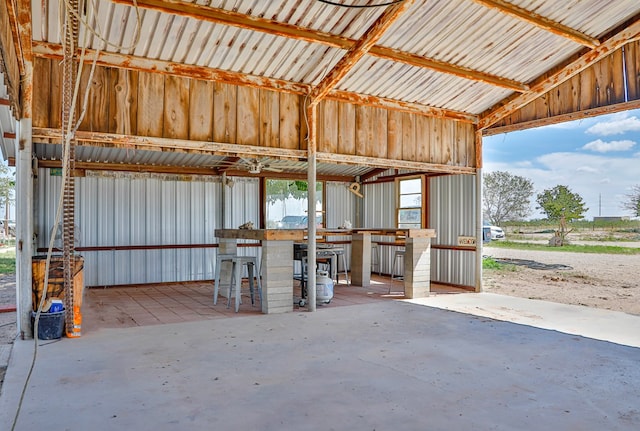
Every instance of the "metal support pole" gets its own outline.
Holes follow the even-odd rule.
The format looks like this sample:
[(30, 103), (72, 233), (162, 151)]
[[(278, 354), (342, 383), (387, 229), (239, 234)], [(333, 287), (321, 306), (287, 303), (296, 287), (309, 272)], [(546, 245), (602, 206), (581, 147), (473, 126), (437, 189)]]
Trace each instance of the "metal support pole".
[(483, 227), (482, 204), (482, 169), (477, 169), (476, 172), (476, 215), (476, 263), (475, 292), (482, 292), (482, 249), (484, 245), (483, 238)]
[(308, 244), (307, 258), (308, 260), (307, 281), (308, 311), (316, 311), (316, 224), (315, 220), (316, 210), (316, 157), (317, 143), (316, 139), (317, 125), (317, 111), (316, 104), (311, 104), (307, 109), (308, 131), (308, 171), (307, 175), (308, 181)]

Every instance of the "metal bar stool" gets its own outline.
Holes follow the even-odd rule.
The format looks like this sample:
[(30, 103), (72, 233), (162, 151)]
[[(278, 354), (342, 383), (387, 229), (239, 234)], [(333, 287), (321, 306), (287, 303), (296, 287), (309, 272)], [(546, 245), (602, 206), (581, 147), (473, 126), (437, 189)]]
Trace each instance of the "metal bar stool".
[(380, 248), (378, 243), (376, 242), (372, 242), (371, 245), (371, 267), (372, 273), (374, 268), (378, 269), (378, 274), (381, 275), (380, 253)]
[[(220, 284), (220, 270), (223, 262), (232, 262), (232, 268), (228, 291), (228, 295), (227, 308), (229, 308), (233, 290), (235, 289), (235, 312), (239, 312), (239, 306), (241, 302), (242, 269), (245, 264), (247, 266), (250, 294), (252, 307), (255, 303), (254, 276), (254, 268), (257, 268), (257, 259), (253, 256), (241, 256), (233, 254), (218, 254), (216, 260), (214, 296), (214, 305), (216, 305), (218, 297)], [(260, 303), (262, 301), (262, 290), (259, 270), (255, 272)]]
[(339, 277), (340, 273), (338, 264), (337, 259), (340, 255), (342, 258), (342, 264), (346, 283), (349, 286), (350, 282), (348, 274), (345, 252), (344, 248), (333, 247), (331, 249), (334, 253), (336, 257), (336, 267), (334, 271), (336, 283), (339, 283)]
[(401, 265), (404, 263), (405, 251), (404, 249), (400, 250), (396, 250), (394, 256), (394, 257), (391, 274), (391, 279), (394, 280), (396, 279), (401, 280), (404, 278), (402, 274), (404, 273), (401, 271), (402, 267), (402, 265), (399, 269), (396, 276), (396, 267), (399, 260)]

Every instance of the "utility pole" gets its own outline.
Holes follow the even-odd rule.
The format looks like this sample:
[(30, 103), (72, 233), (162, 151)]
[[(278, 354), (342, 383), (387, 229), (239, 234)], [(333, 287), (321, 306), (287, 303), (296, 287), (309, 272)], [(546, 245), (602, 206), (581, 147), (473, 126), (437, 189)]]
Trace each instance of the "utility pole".
[(601, 197), (601, 192), (599, 195), (599, 218), (601, 215), (601, 202), (602, 204)]

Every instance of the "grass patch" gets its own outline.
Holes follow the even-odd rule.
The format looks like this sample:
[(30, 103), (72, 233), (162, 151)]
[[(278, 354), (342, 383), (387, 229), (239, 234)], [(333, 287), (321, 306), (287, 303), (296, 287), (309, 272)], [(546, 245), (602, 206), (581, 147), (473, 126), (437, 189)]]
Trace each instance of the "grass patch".
[(580, 253), (607, 254), (637, 255), (640, 254), (640, 248), (599, 245), (567, 245), (560, 247), (553, 247), (543, 244), (539, 244), (523, 242), (501, 241), (494, 241), (488, 246), (498, 248), (544, 251), (575, 252)]
[(507, 271), (517, 271), (516, 265), (499, 263), (490, 257), (483, 257), (482, 266), (484, 270)]
[(16, 261), (15, 250), (11, 250), (0, 254), (0, 275), (15, 274), (15, 265)]

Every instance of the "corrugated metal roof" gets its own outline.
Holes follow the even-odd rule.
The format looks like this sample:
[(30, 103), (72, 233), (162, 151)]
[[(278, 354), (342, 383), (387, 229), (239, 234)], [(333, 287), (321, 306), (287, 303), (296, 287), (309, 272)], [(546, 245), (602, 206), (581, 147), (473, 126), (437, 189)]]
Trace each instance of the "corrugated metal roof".
[[(527, 22), (470, 0), (418, 0), (382, 37), (378, 45), (525, 83), (529, 82), (582, 49), (578, 43), (544, 30)], [(95, 37), (90, 38), (90, 46), (156, 60), (164, 60), (286, 80), (298, 83), (317, 84), (345, 51), (334, 47), (192, 18), (141, 8), (141, 41), (134, 50), (125, 50), (107, 46)], [(480, 114), (510, 93), (502, 88), (367, 55), (339, 86), (342, 90), (384, 97), (475, 114)], [(331, 6), (315, 0), (200, 1), (193, 4), (212, 7), (355, 40), (383, 13), (384, 8), (351, 8)], [(640, 2), (633, 0), (576, 0), (561, 2), (550, 0), (518, 0), (511, 3), (594, 37), (600, 36), (618, 24), (640, 12)], [(100, 0), (94, 4), (101, 30), (116, 45), (128, 44), (137, 24), (133, 7)], [(42, 8), (34, 1), (34, 39), (60, 43), (57, 0), (48, 1), (47, 26), (43, 26)], [(363, 4), (356, 1), (345, 1), (346, 4)]]
[(622, 23), (631, 16), (635, 15), (638, 10), (638, 1), (632, 1), (573, 0), (564, 0), (560, 3), (556, 1), (540, 0), (510, 0), (510, 3), (545, 17), (593, 37), (599, 37)]
[[(93, 34), (87, 34), (87, 44), (90, 48), (139, 57), (146, 60), (161, 60), (316, 86), (345, 53), (350, 44), (362, 36), (384, 11), (383, 7), (365, 8), (336, 7), (314, 0), (203, 0), (159, 3), (163, 6), (181, 4), (179, 13), (163, 12), (139, 6), (140, 40), (137, 46), (129, 47), (138, 26), (136, 10), (122, 0), (87, 2), (87, 16), (96, 32), (105, 36), (109, 45)], [(586, 48), (569, 37), (563, 37), (476, 0), (417, 0), (383, 35), (375, 46), (392, 54), (438, 62), (526, 85)], [(477, 115), (486, 111), (514, 93), (513, 89), (483, 81), (480, 77), (461, 76), (387, 57), (379, 51), (372, 50), (336, 85), (339, 90)], [(510, 4), (594, 38), (601, 38), (624, 22), (640, 14), (640, 1), (633, 0), (509, 0)], [(32, 31), (34, 40), (61, 44), (61, 0), (32, 0)], [(255, 21), (268, 20), (268, 31), (251, 30), (249, 25), (221, 24), (205, 17), (206, 13), (220, 11), (242, 15)], [(12, 128), (7, 106), (2, 106), (0, 116), (2, 127)], [(274, 30), (276, 26), (296, 27), (295, 38)], [(338, 0), (345, 4), (376, 4), (381, 0)], [(5, 157), (11, 156), (12, 143), (0, 136)], [(209, 10), (190, 10), (195, 7)], [(161, 157), (153, 154), (150, 160)]]

